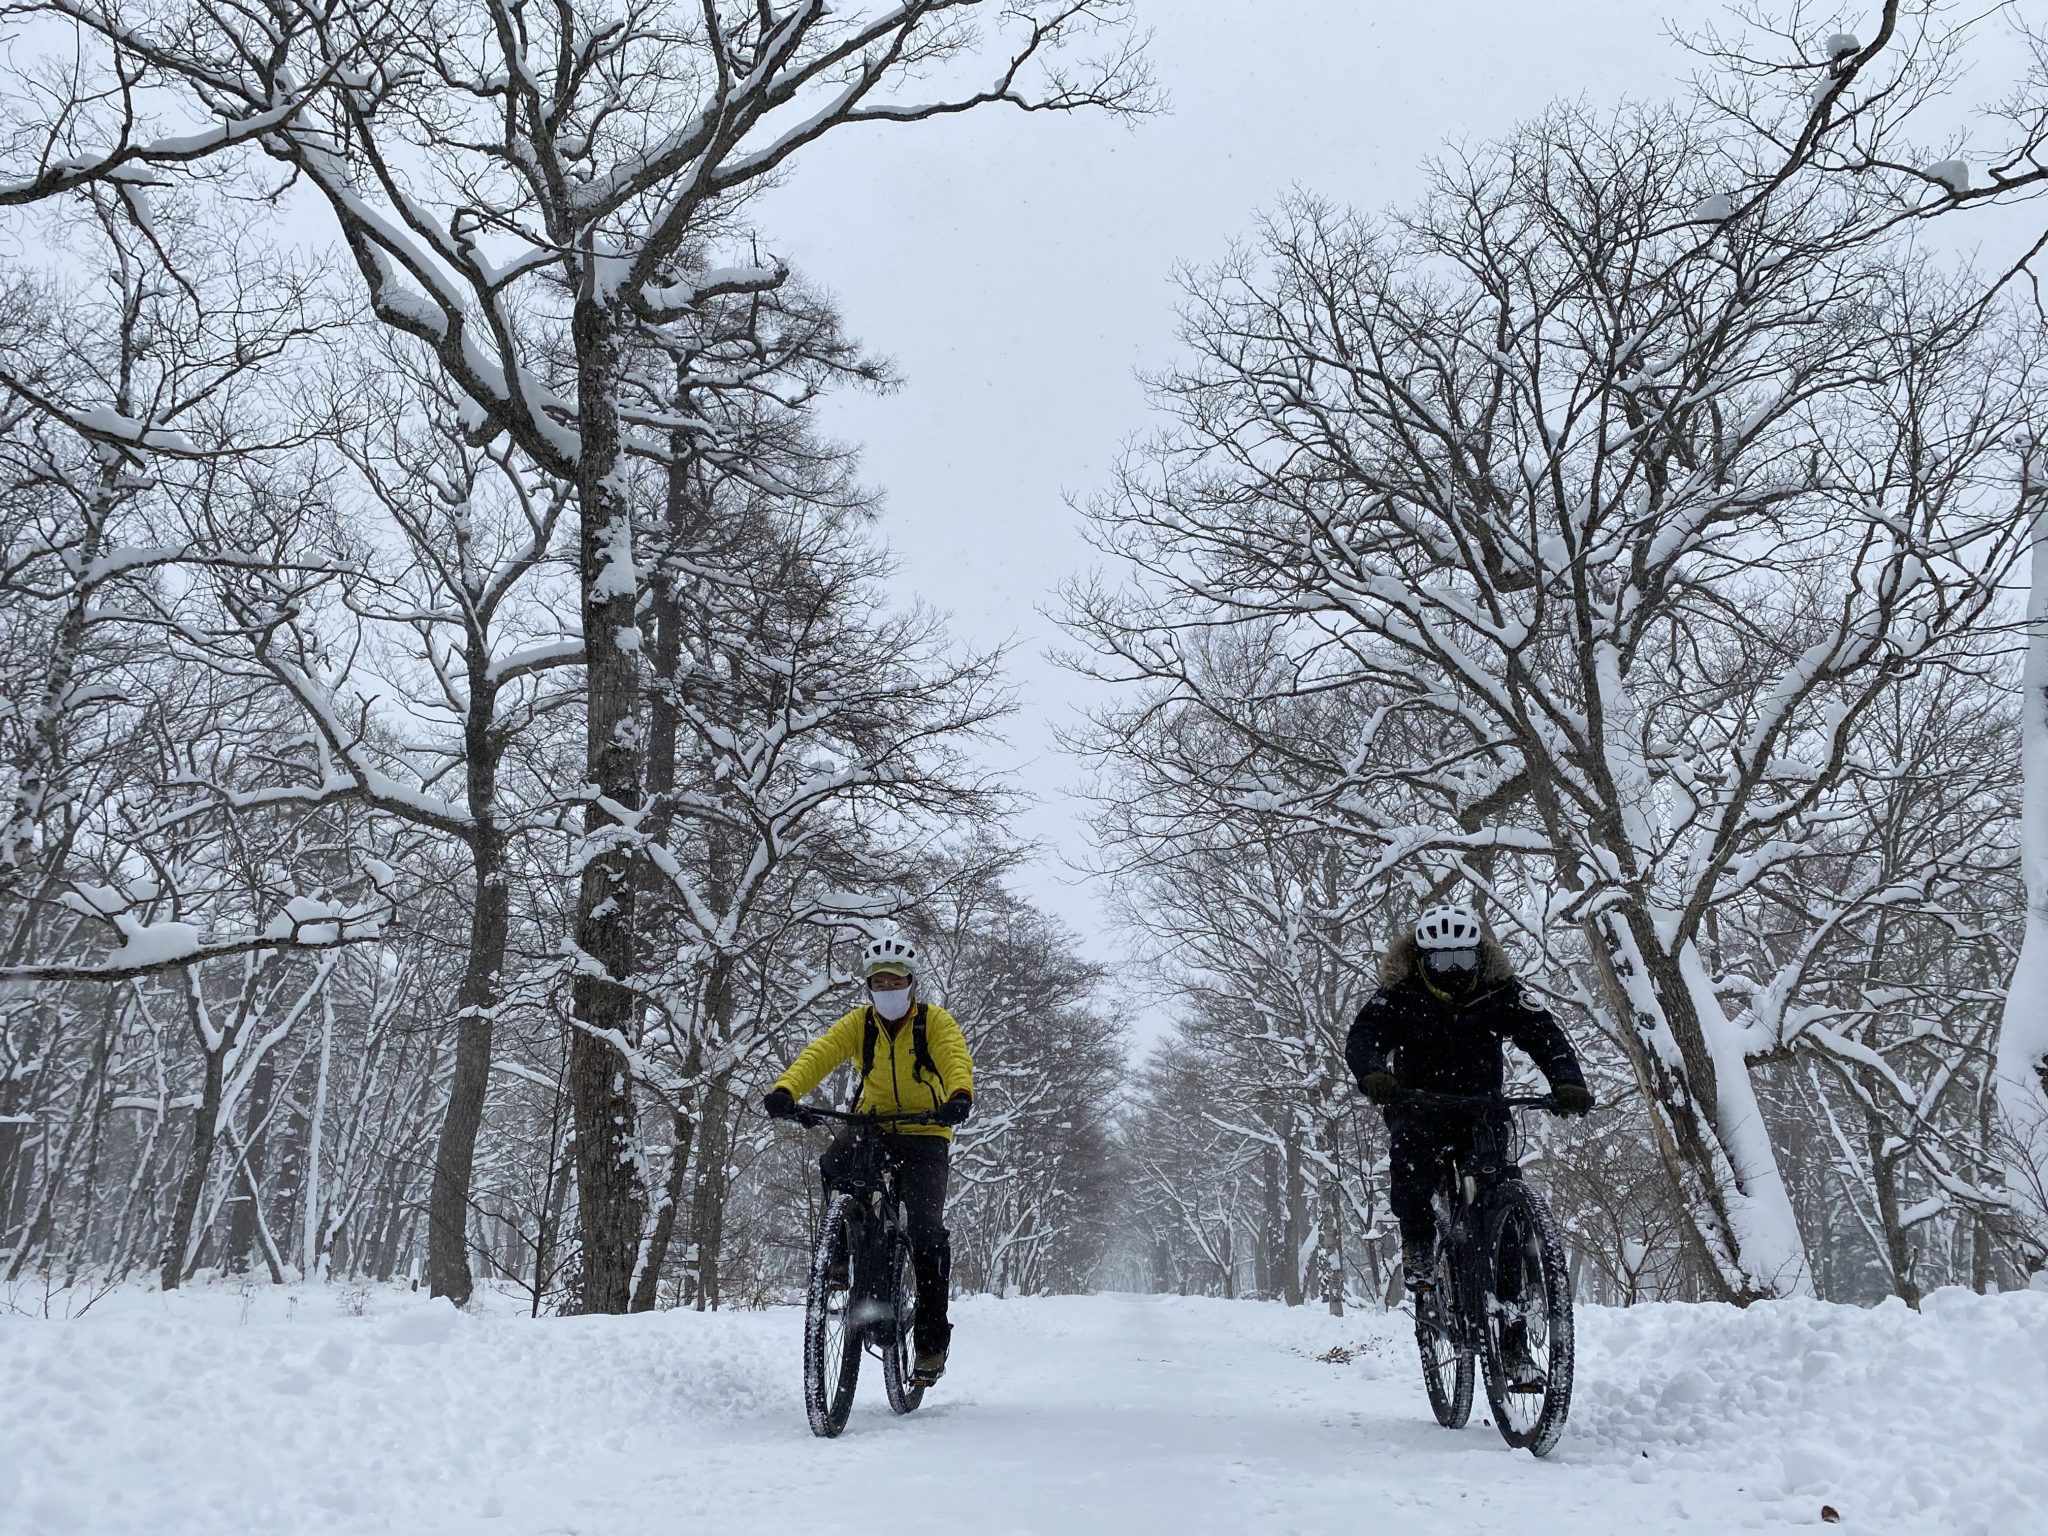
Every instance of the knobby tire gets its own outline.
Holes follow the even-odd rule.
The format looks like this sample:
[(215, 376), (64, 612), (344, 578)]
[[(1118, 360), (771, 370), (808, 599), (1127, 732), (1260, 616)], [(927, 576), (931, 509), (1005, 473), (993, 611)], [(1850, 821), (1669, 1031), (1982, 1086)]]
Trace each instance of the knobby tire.
[(1448, 1242), (1438, 1243), (1433, 1292), (1415, 1296), (1416, 1335), (1426, 1393), (1437, 1422), (1445, 1428), (1460, 1429), (1468, 1422), (1474, 1396), (1475, 1362), (1472, 1351), (1458, 1347), (1449, 1336), (1448, 1310), (1455, 1295)]
[[(1570, 1408), (1575, 1358), (1571, 1289), (1563, 1245), (1544, 1200), (1532, 1189), (1517, 1180), (1504, 1185), (1489, 1214), (1484, 1251), (1487, 1266), (1484, 1374), (1495, 1423), (1508, 1445), (1545, 1456), (1561, 1437)], [(1508, 1392), (1508, 1363), (1501, 1348), (1507, 1321), (1519, 1313), (1525, 1324), (1532, 1359), (1541, 1345), (1542, 1394)]]
[(860, 1332), (850, 1324), (850, 1301), (853, 1287), (832, 1284), (832, 1270), (835, 1263), (851, 1277), (854, 1200), (839, 1193), (828, 1204), (814, 1251), (807, 1296), (804, 1348), (805, 1401), (813, 1435), (832, 1439), (844, 1430), (855, 1395), (861, 1356)]
[(914, 1382), (914, 1322), (917, 1300), (916, 1276), (908, 1244), (899, 1228), (892, 1236), (893, 1251), (890, 1262), (895, 1319), (881, 1343), (885, 1390), (891, 1409), (900, 1415), (915, 1411), (921, 1404), (926, 1388)]

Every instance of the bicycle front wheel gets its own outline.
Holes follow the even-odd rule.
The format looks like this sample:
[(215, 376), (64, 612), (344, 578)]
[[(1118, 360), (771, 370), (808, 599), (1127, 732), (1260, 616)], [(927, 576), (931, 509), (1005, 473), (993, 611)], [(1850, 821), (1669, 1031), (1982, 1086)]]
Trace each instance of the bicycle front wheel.
[(1475, 1364), (1473, 1353), (1454, 1342), (1450, 1313), (1454, 1293), (1448, 1242), (1439, 1242), (1432, 1287), (1415, 1295), (1416, 1334), (1425, 1388), (1434, 1415), (1441, 1426), (1457, 1430), (1467, 1424), (1474, 1396)]
[(854, 1398), (861, 1357), (860, 1331), (851, 1325), (851, 1275), (855, 1214), (853, 1198), (836, 1194), (828, 1204), (814, 1252), (808, 1290), (804, 1345), (805, 1400), (810, 1426), (816, 1436), (831, 1438), (843, 1432)]
[(894, 1307), (893, 1325), (880, 1330), (885, 1389), (892, 1410), (899, 1415), (913, 1412), (920, 1406), (926, 1389), (915, 1383), (913, 1351), (914, 1325), (918, 1297), (916, 1277), (909, 1246), (899, 1231), (894, 1237), (892, 1258)]
[(1563, 1432), (1570, 1406), (1574, 1368), (1574, 1334), (1570, 1283), (1562, 1243), (1543, 1198), (1517, 1180), (1504, 1185), (1489, 1214), (1485, 1252), (1488, 1263), (1483, 1360), (1489, 1402), (1503, 1439), (1540, 1457), (1552, 1450)]

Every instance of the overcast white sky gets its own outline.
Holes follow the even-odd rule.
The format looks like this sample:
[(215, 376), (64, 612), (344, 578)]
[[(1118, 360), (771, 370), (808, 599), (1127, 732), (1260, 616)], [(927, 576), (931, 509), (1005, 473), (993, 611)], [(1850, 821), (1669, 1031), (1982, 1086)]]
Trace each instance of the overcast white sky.
[(1049, 851), (1023, 884), (1107, 959), (1115, 954), (1096, 890), (1060, 867), (1090, 842), (1070, 791), (1080, 775), (1051, 740), (1079, 693), (1075, 680), (1045, 662), (1058, 628), (1042, 614), (1058, 583), (1092, 561), (1066, 500), (1100, 488), (1119, 444), (1147, 424), (1135, 370), (1173, 357), (1174, 267), (1216, 259), (1292, 186), (1363, 208), (1407, 199), (1421, 187), (1420, 161), (1450, 138), (1490, 138), (1559, 96), (1601, 103), (1674, 94), (1694, 65), (1669, 33), (1724, 13), (1706, 0), (1138, 0), (1171, 113), (1128, 127), (1092, 117), (986, 113), (904, 129), (849, 130), (822, 143), (759, 213), (776, 248), (839, 298), (854, 332), (899, 364), (907, 385), (889, 398), (841, 400), (827, 416), (835, 433), (865, 446), (867, 477), (888, 493), (885, 534), (901, 556), (904, 589), (951, 613), (955, 634), (980, 646), (1016, 641), (1011, 673), (1022, 705), (1000, 760), (1038, 800), (1018, 828)]

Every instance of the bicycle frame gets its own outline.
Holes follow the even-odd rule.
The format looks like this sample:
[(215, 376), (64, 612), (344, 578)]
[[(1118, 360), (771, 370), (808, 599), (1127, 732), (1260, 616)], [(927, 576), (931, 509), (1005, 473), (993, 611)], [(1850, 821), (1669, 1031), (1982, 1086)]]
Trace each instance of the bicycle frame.
[(1479, 1111), (1473, 1118), (1471, 1151), (1462, 1159), (1448, 1152), (1442, 1157), (1433, 1203), (1437, 1208), (1440, 1241), (1449, 1255), (1453, 1292), (1446, 1310), (1447, 1335), (1459, 1349), (1479, 1351), (1485, 1346), (1485, 1269), (1478, 1252), (1492, 1195), (1504, 1182), (1521, 1179), (1521, 1169), (1504, 1144), (1497, 1125), (1485, 1111), (1552, 1108), (1553, 1100), (1545, 1096), (1457, 1095), (1412, 1091), (1403, 1093), (1396, 1104)]
[(900, 1198), (894, 1172), (884, 1164), (880, 1183), (858, 1195), (851, 1211), (857, 1217), (852, 1235), (852, 1286), (849, 1297), (849, 1325), (856, 1329), (863, 1347), (874, 1353), (894, 1342), (894, 1330), (909, 1322), (897, 1316), (894, 1290), (896, 1251), (905, 1241), (900, 1216)]
[[(895, 1342), (895, 1329), (909, 1326), (909, 1320), (897, 1317), (895, 1290), (897, 1249), (909, 1243), (901, 1218), (901, 1197), (895, 1168), (888, 1157), (875, 1147), (876, 1179), (864, 1187), (842, 1187), (841, 1192), (854, 1197), (853, 1209), (859, 1216), (852, 1239), (848, 1324), (864, 1348), (875, 1354)], [(867, 1137), (878, 1138), (887, 1124), (937, 1124), (929, 1111), (885, 1115), (800, 1107), (796, 1119), (807, 1125), (831, 1122), (851, 1124)]]

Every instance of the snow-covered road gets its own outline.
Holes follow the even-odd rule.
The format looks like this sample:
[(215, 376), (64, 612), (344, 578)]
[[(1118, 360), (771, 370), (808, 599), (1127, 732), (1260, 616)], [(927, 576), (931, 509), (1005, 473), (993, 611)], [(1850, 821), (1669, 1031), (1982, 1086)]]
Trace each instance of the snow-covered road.
[(800, 1405), (797, 1311), (531, 1322), (505, 1312), (465, 1317), (400, 1293), (260, 1290), (116, 1295), (71, 1324), (0, 1317), (0, 1530), (5, 1536), (396, 1531), (444, 1536), (682, 1536), (686, 1533), (1229, 1533), (1707, 1532), (1816, 1526), (1832, 1504), (1845, 1531), (2008, 1536), (2048, 1528), (2048, 1296), (1936, 1295), (1924, 1315), (1800, 1304), (1754, 1309), (1652, 1307), (1582, 1314), (1581, 1395), (1563, 1445), (1547, 1463), (1508, 1450), (1480, 1420), (1455, 1435), (1429, 1421), (1400, 1317), (1332, 1317), (1265, 1304), (1122, 1296), (960, 1304), (955, 1370), (916, 1416), (895, 1420), (870, 1380), (840, 1441), (812, 1440)]

